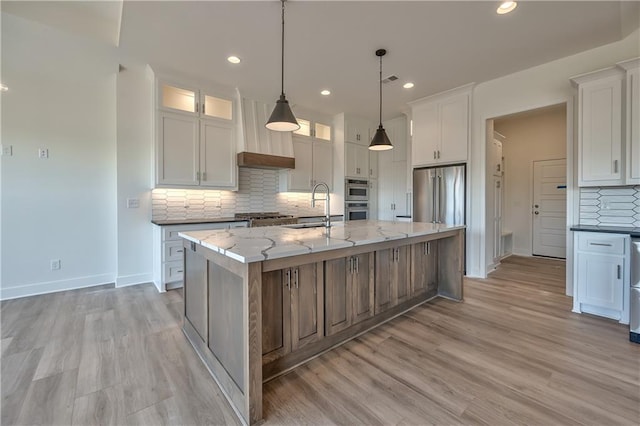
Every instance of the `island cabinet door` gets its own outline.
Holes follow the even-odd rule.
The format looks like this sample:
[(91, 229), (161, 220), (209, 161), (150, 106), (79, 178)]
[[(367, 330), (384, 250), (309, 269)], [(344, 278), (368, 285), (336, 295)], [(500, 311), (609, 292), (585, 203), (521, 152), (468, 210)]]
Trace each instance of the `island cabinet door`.
[(327, 335), (332, 335), (349, 327), (352, 323), (352, 281), (353, 257), (328, 260), (324, 262), (325, 304), (325, 329)]
[(352, 276), (353, 284), (353, 322), (354, 324), (364, 320), (374, 315), (374, 277), (375, 273), (374, 264), (374, 252), (353, 256), (354, 262), (354, 266)]
[(396, 247), (396, 252), (395, 261), (392, 266), (394, 270), (394, 305), (402, 303), (410, 298), (410, 263), (409, 259), (411, 251), (409, 246)]
[(207, 327), (208, 321), (207, 312), (208, 314), (207, 269), (207, 260), (201, 255), (190, 249), (184, 250), (186, 272), (184, 279), (184, 283), (185, 317), (191, 324), (200, 336), (203, 342), (207, 342), (208, 331)]
[(269, 362), (291, 352), (290, 339), (290, 307), (291, 269), (284, 269), (263, 273), (262, 277), (262, 345), (263, 363)]
[(412, 257), (411, 268), (412, 272), (411, 283), (411, 295), (416, 296), (428, 292), (433, 292), (437, 291), (438, 264), (437, 241), (432, 241), (414, 244), (411, 249), (412, 253)]
[(292, 350), (297, 350), (310, 343), (316, 342), (322, 338), (324, 334), (323, 325), (323, 317), (324, 313), (322, 283), (323, 285), (322, 268), (322, 262), (318, 264), (314, 263), (300, 266), (291, 269), (292, 276), (291, 293), (291, 346)]
[(393, 306), (394, 302), (393, 292), (394, 282), (393, 272), (395, 260), (396, 248), (380, 250), (375, 252), (375, 292), (374, 296), (375, 302), (375, 314), (382, 312)]

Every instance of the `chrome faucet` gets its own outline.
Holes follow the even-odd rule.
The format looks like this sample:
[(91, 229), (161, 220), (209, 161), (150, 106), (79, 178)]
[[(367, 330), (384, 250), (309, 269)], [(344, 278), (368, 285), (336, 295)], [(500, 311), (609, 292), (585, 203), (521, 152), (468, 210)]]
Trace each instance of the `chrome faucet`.
[[(313, 187), (312, 194), (312, 207), (316, 207), (315, 206), (316, 201), (325, 201), (325, 228), (331, 228), (330, 209), (330, 190), (327, 184), (323, 182), (319, 182)], [(324, 186), (326, 190), (326, 197), (322, 198), (316, 199), (316, 191), (319, 186)]]

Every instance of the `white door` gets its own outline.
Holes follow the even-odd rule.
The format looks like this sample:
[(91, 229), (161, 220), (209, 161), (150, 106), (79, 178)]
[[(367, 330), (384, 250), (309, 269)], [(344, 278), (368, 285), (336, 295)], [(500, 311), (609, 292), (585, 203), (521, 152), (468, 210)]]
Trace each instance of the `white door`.
[(157, 183), (161, 185), (185, 185), (192, 186), (199, 185), (199, 179), (197, 175), (199, 163), (197, 118), (175, 113), (160, 112), (158, 122), (158, 129), (159, 133), (158, 146)]
[(201, 163), (200, 170), (200, 185), (214, 187), (235, 187), (237, 170), (236, 165), (236, 146), (232, 123), (213, 120), (201, 120), (200, 129), (200, 159)]
[(534, 161), (533, 192), (533, 255), (566, 258), (566, 159), (554, 160)]

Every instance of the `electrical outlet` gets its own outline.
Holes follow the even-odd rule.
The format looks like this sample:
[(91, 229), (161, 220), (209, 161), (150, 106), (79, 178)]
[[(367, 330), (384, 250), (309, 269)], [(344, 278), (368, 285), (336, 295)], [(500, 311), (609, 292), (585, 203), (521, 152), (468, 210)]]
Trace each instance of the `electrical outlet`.
[(50, 158), (49, 157), (48, 149), (44, 148), (40, 148), (38, 151), (38, 154), (39, 158), (44, 159)]
[(53, 270), (60, 270), (61, 268), (61, 261), (58, 259), (54, 259), (50, 261), (50, 269)]
[(611, 206), (609, 201), (603, 201), (602, 204), (602, 209), (606, 209), (607, 210), (611, 209)]
[(12, 156), (12, 147), (11, 145), (5, 146), (3, 144), (2, 149), (2, 156)]
[(140, 206), (140, 204), (139, 199), (135, 198), (128, 198), (126, 202), (127, 209), (128, 208), (139, 208)]

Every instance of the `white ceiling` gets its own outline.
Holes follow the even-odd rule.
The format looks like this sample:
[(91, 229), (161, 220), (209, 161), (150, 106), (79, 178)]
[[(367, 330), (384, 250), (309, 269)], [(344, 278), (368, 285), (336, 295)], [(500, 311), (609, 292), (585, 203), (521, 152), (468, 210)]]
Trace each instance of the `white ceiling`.
[[(316, 1), (288, 0), (286, 4), (285, 92), (290, 103), (329, 114), (346, 112), (377, 120), (378, 108), (378, 60), (374, 53), (379, 47), (389, 50), (383, 61), (383, 78), (395, 73), (400, 79), (384, 86), (384, 118), (397, 117), (409, 101), (468, 83), (486, 81), (559, 58), (619, 40), (640, 26), (640, 1), (522, 1), (513, 13), (501, 16), (495, 13), (499, 1)], [(119, 48), (123, 56), (136, 58), (164, 72), (175, 72), (239, 88), (244, 96), (274, 102), (280, 93), (280, 1), (125, 1), (120, 26)], [(243, 62), (235, 67), (225, 60), (231, 53), (241, 57)], [(412, 90), (403, 89), (401, 84), (410, 80), (416, 84)], [(50, 12), (37, 14), (41, 21), (56, 14)], [(321, 96), (319, 92), (326, 87), (333, 93), (328, 97)], [(69, 28), (68, 19), (58, 26)]]

